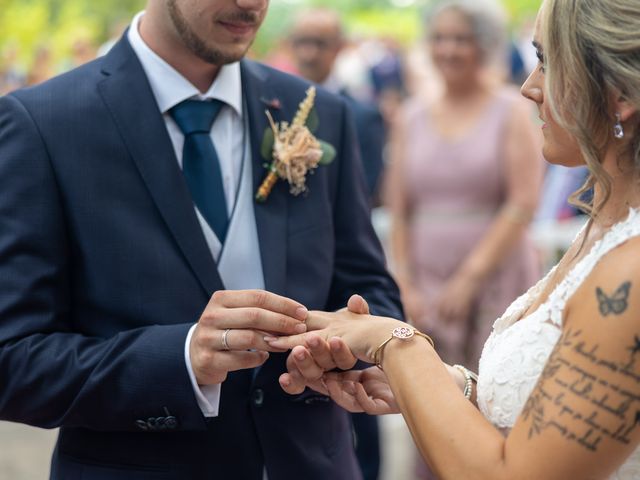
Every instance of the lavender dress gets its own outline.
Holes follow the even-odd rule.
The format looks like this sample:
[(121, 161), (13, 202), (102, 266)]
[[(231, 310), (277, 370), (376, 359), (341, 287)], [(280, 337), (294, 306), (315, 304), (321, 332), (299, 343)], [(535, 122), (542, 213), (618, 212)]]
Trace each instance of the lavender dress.
[(528, 238), (522, 238), (511, 252), (506, 255), (496, 271), (489, 277), (476, 300), (469, 318), (460, 323), (446, 323), (438, 318), (434, 306), (444, 285), (485, 234), (506, 197), (505, 161), (503, 140), (511, 107), (516, 100), (515, 93), (508, 89), (496, 94), (485, 108), (477, 122), (462, 138), (451, 140), (442, 137), (434, 126), (426, 102), (415, 101), (404, 110), (404, 123), (408, 126), (404, 163), (404, 181), (409, 211), (409, 252), (414, 283), (424, 295), (427, 313), (421, 318), (414, 319), (418, 327), (433, 335), (442, 358), (449, 363), (462, 363), (476, 370), (483, 345), (490, 333), (492, 324), (511, 302), (540, 277), (539, 261), (533, 246)]

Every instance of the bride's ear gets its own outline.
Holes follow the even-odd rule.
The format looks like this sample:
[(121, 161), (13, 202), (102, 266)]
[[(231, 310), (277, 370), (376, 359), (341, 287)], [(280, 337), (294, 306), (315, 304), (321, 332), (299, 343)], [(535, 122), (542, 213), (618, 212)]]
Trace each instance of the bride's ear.
[(614, 116), (620, 115), (619, 116), (621, 122), (625, 122), (628, 120), (638, 112), (637, 108), (627, 100), (626, 96), (616, 88), (612, 94), (613, 100)]

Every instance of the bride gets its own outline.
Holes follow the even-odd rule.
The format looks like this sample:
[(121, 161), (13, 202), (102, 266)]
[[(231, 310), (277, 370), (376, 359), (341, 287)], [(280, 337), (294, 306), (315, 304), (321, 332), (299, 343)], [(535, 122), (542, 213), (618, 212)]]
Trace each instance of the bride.
[[(592, 173), (588, 182), (574, 197), (591, 217), (556, 268), (511, 305), (496, 323), (483, 351), (478, 378), (462, 366), (449, 367), (441, 362), (428, 336), (396, 320), (368, 315), (366, 301), (354, 295), (346, 312), (310, 314), (307, 325), (314, 332), (292, 337), (266, 338), (275, 348), (293, 348), (288, 363), (290, 370), (280, 378), (282, 388), (293, 394), (308, 386), (327, 394), (348, 410), (373, 414), (402, 413), (423, 456), (440, 478), (527, 479), (640, 478), (640, 226), (640, 134), (639, 130), (640, 88), (640, 3), (636, 0), (545, 0), (537, 19), (534, 45), (540, 62), (522, 87), (522, 94), (537, 105), (543, 125), (544, 157), (551, 163), (569, 166), (587, 165)], [(356, 358), (379, 365), (361, 371), (327, 372), (335, 367), (352, 368)], [(580, 201), (589, 190), (594, 192), (589, 204)]]

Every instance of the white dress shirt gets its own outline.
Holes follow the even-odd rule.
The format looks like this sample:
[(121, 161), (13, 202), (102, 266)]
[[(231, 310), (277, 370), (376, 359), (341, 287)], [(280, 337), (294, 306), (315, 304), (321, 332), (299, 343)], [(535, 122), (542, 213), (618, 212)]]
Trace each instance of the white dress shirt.
[[(218, 99), (225, 103), (213, 124), (211, 137), (219, 158), (227, 206), (229, 216), (234, 210), (242, 167), (244, 148), (244, 137), (243, 103), (240, 66), (238, 62), (222, 66), (215, 80), (208, 90), (203, 94), (183, 76), (154, 52), (144, 41), (139, 32), (139, 25), (144, 12), (140, 12), (134, 17), (127, 37), (145, 72), (160, 111), (163, 116), (179, 165), (182, 169), (182, 155), (184, 136), (168, 112), (174, 106), (187, 99)], [(221, 385), (198, 386), (191, 364), (189, 353), (190, 340), (196, 325), (190, 329), (185, 344), (184, 355), (187, 368), (198, 404), (206, 417), (218, 416)], [(194, 205), (197, 216), (213, 258), (218, 261), (222, 249), (220, 241)]]

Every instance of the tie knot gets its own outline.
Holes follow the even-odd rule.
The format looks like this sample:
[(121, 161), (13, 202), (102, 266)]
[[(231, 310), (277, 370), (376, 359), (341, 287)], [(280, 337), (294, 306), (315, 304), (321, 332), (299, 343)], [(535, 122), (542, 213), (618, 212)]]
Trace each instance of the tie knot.
[(195, 133), (209, 133), (212, 125), (222, 106), (223, 102), (219, 100), (205, 101), (189, 100), (185, 100), (169, 110), (169, 113), (185, 136)]

